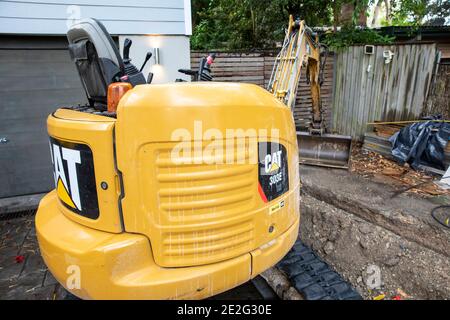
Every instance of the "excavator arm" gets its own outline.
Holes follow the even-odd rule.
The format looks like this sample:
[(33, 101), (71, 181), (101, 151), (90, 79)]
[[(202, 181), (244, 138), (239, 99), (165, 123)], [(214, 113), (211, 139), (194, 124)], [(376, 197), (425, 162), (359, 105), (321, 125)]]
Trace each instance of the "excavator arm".
[(351, 137), (327, 134), (323, 114), (321, 99), (321, 70), (323, 66), (321, 62), (321, 47), (318, 36), (307, 26), (303, 20), (295, 20), (291, 14), (282, 48), (276, 58), (267, 90), (290, 108), (293, 114), (296, 103), (297, 91), (300, 80), (302, 69), (306, 68), (307, 81), (310, 86), (311, 93), (312, 119), (308, 132), (297, 132), (300, 163), (331, 167), (348, 168), (351, 150)]
[(308, 82), (310, 83), (312, 103), (313, 119), (314, 124), (322, 122), (321, 112), (320, 89), (319, 79), (320, 67), (320, 46), (318, 38), (306, 24), (303, 20), (295, 20), (290, 15), (289, 24), (282, 48), (275, 61), (268, 87), (268, 91), (275, 95), (277, 99), (281, 101), (293, 110), (296, 102), (297, 89), (301, 74), (302, 68), (307, 68)]

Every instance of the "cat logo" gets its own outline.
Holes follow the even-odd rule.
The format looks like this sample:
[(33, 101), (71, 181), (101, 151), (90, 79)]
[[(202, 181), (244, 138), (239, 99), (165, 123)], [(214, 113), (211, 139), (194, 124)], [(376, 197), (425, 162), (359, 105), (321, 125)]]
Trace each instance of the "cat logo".
[(265, 173), (267, 174), (271, 174), (276, 172), (280, 169), (282, 164), (281, 159), (282, 150), (269, 154), (265, 155)]
[[(70, 207), (77, 210), (82, 211), (76, 166), (81, 164), (80, 151), (67, 148), (51, 143), (52, 160), (54, 168), (54, 176), (56, 189), (59, 199)], [(65, 166), (63, 165), (63, 161), (65, 161)], [(65, 169), (67, 167), (67, 175)]]
[(98, 217), (98, 204), (93, 162), (92, 152), (87, 145), (72, 143), (50, 138), (50, 149), (54, 172), (54, 179), (56, 191), (58, 197), (65, 207), (78, 214), (94, 219)]
[[(287, 150), (282, 144), (274, 142), (258, 142), (258, 191), (262, 201), (266, 203), (278, 198), (289, 190), (289, 176), (288, 171)], [(281, 208), (281, 205), (272, 209), (271, 212), (276, 212), (277, 208)]]

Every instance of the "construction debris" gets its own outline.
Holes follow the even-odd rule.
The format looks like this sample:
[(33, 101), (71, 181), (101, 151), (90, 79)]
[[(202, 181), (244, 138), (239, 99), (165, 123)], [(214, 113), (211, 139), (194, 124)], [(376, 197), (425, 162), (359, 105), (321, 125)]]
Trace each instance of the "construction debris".
[(376, 152), (368, 151), (366, 143), (362, 149), (361, 146), (354, 146), (352, 154), (352, 162), (351, 171), (368, 178), (373, 178), (396, 185), (400, 188), (414, 187), (405, 192), (417, 194), (425, 196), (450, 195), (450, 190), (446, 190), (433, 183), (435, 177), (425, 172), (413, 170), (408, 164), (402, 166), (390, 159)]

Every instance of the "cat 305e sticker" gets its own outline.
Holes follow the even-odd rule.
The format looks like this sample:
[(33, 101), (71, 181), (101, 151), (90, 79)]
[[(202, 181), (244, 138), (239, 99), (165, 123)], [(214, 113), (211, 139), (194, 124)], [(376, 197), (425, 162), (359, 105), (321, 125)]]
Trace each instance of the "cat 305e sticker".
[(260, 196), (264, 202), (268, 202), (279, 197), (289, 190), (288, 164), (286, 148), (280, 143), (262, 142), (258, 144), (258, 152), (259, 166), (258, 171), (259, 187), (258, 185)]
[(65, 207), (78, 214), (93, 219), (98, 218), (99, 214), (98, 202), (94, 170), (93, 155), (91, 149), (87, 145), (68, 142), (50, 138), (50, 147), (54, 173), (55, 185), (58, 197)]

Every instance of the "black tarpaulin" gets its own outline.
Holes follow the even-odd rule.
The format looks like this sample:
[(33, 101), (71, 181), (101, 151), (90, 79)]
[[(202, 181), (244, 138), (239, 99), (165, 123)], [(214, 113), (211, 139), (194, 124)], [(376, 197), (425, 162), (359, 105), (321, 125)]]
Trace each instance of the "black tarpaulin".
[(427, 121), (428, 122), (415, 123), (403, 128), (389, 139), (392, 145), (392, 154), (396, 160), (402, 164), (409, 163), (413, 169), (417, 170), (419, 165), (423, 165), (435, 168), (441, 170), (446, 170), (444, 163), (444, 151), (450, 136), (450, 123)]

